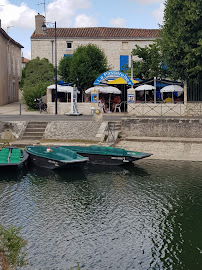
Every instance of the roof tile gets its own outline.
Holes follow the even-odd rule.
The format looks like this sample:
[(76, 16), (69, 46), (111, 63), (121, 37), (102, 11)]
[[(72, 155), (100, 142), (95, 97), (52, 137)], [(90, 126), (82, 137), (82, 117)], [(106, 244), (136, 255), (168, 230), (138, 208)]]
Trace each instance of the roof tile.
[[(85, 28), (57, 28), (57, 37), (64, 37), (73, 38), (77, 37), (82, 38), (156, 38), (160, 36), (160, 30), (158, 29), (144, 29), (128, 28), (96, 27), (89, 27)], [(46, 38), (55, 36), (55, 29), (53, 28), (47, 28), (46, 33), (47, 34), (36, 34), (36, 31), (32, 34), (31, 38), (41, 38), (46, 37)]]

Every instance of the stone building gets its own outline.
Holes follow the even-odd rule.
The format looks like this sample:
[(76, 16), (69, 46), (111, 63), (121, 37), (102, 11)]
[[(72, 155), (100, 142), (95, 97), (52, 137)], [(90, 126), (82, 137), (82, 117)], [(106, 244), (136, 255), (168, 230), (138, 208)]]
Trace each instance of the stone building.
[(10, 103), (15, 102), (19, 100), (19, 84), (21, 77), (21, 48), (23, 48), (23, 46), (11, 38), (1, 27), (1, 19), (0, 22), (0, 106)]
[[(126, 65), (128, 62), (128, 55), (130, 55), (133, 48), (137, 45), (143, 47), (152, 43), (155, 39), (159, 37), (159, 29), (141, 29), (123, 28), (101, 27), (87, 27), (85, 28), (56, 28), (57, 42), (57, 62), (66, 55), (72, 55), (74, 51), (81, 45), (86, 45), (90, 43), (96, 45), (103, 50), (107, 58), (109, 66), (111, 70), (124, 70)], [(39, 14), (35, 16), (35, 30), (31, 37), (31, 59), (38, 57), (43, 58), (47, 58), (51, 63), (55, 65), (55, 28), (47, 28), (45, 33), (43, 32), (42, 27), (45, 17)]]

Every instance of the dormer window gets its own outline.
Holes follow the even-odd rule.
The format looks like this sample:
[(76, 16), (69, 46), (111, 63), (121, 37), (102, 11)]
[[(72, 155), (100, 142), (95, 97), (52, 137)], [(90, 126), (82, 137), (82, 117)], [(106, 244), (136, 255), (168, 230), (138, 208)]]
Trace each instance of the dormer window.
[(72, 49), (72, 42), (67, 42), (67, 49)]

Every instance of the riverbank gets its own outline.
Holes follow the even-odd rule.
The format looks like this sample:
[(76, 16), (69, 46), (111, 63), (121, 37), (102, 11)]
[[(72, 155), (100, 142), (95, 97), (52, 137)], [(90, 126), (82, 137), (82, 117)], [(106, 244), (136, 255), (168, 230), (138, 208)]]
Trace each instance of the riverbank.
[[(102, 120), (97, 121), (93, 116), (75, 116), (39, 114), (39, 112), (30, 112), (26, 115), (26, 109), (24, 106), (21, 115), (17, 114), (19, 107), (19, 103), (15, 103), (0, 107), (0, 130), (1, 138), (3, 138), (2, 143), (7, 142), (10, 144), (22, 147), (33, 144), (52, 145), (81, 145), (86, 146), (98, 144), (119, 147), (134, 151), (150, 153), (153, 155), (148, 159), (176, 160), (195, 161), (202, 161), (202, 119), (198, 117), (193, 118), (177, 117), (167, 118), (169, 117), (152, 117), (148, 118), (144, 117), (127, 117), (126, 115), (117, 113), (117, 114), (104, 115)], [(30, 139), (22, 140), (22, 135), (29, 121), (35, 122), (42, 121), (47, 121), (47, 126), (44, 133), (44, 137), (39, 140)], [(109, 122), (116, 122), (121, 126), (120, 131), (120, 135), (115, 143), (104, 141), (104, 137), (109, 135), (107, 128)], [(15, 114), (16, 115), (9, 114), (10, 111)]]

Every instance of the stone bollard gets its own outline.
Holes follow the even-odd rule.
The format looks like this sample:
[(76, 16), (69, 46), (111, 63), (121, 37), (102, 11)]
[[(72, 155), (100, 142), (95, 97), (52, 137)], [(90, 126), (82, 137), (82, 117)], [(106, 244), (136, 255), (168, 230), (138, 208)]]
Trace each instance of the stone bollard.
[(101, 108), (97, 107), (95, 107), (94, 110), (94, 114), (93, 119), (96, 121), (103, 121), (103, 116)]

